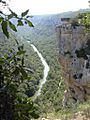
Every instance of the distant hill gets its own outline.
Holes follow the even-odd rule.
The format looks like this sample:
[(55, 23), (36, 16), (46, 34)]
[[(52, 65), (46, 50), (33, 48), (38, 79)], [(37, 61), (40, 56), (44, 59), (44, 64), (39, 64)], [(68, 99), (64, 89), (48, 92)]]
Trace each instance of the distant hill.
[[(44, 37), (48, 36), (47, 37), (53, 34), (55, 31), (56, 26), (62, 24), (61, 22), (61, 18), (68, 18), (66, 17), (70, 18), (68, 17), (72, 18), (76, 17), (79, 13), (88, 12), (90, 12), (90, 9), (81, 9), (78, 11), (71, 12), (73, 11), (65, 12), (60, 14), (46, 15), (37, 15), (32, 17), (31, 20), (35, 27), (33, 28), (31, 28), (24, 26), (22, 30), (22, 27), (18, 27), (19, 33), (19, 34), (24, 36), (24, 37), (28, 38), (33, 41), (34, 40), (38, 39), (37, 40), (43, 37)], [(29, 37), (30, 35), (30, 39)]]

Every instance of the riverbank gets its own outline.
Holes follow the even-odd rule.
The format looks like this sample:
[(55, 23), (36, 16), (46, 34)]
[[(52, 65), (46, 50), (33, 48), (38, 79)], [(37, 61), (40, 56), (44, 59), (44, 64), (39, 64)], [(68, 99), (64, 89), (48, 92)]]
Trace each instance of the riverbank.
[(38, 55), (44, 67), (43, 73), (43, 77), (41, 81), (40, 79), (40, 82), (38, 92), (37, 90), (33, 98), (33, 100), (34, 102), (39, 95), (40, 97), (41, 91), (41, 90), (47, 79), (48, 73), (50, 69), (49, 65), (47, 63), (40, 52), (38, 50), (34, 45), (35, 44), (30, 44), (30, 41), (27, 41), (31, 46), (33, 49)]

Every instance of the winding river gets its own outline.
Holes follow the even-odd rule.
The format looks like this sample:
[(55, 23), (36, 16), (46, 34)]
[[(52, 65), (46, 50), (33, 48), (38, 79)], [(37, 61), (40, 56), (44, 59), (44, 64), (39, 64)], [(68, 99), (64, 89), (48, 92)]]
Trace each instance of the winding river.
[(39, 89), (35, 94), (34, 99), (33, 97), (33, 101), (36, 100), (37, 97), (40, 96), (41, 92), (41, 90), (47, 79), (48, 73), (50, 69), (47, 63), (40, 52), (38, 50), (33, 44), (31, 44), (30, 41), (26, 41), (29, 43), (30, 43), (31, 46), (33, 49), (38, 55), (44, 67), (43, 75), (43, 79), (41, 81), (40, 79)]

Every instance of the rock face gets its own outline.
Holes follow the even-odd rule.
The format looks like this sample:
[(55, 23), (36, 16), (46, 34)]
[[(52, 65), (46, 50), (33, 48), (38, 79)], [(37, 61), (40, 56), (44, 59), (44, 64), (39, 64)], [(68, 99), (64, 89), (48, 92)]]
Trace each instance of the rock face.
[[(61, 72), (64, 78), (65, 83), (67, 88), (64, 93), (64, 95), (63, 104), (65, 105), (70, 97), (72, 97), (76, 102), (77, 100), (81, 102), (85, 100), (87, 95), (90, 95), (90, 63), (90, 59), (89, 54), (85, 55), (84, 54), (85, 50), (83, 49), (87, 46), (87, 42), (90, 36), (90, 35), (85, 33), (85, 30), (83, 26), (75, 26), (73, 27), (69, 25), (64, 26), (64, 25), (60, 27), (57, 27), (57, 31), (59, 38), (59, 60), (62, 72), (61, 70)], [(79, 56), (80, 51), (81, 49), (81, 52), (82, 56)], [(88, 64), (88, 68), (87, 66)]]

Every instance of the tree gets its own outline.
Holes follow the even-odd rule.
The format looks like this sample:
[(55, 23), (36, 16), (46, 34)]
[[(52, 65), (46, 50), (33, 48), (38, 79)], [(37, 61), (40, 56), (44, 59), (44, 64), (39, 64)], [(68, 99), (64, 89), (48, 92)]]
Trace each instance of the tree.
[[(86, 31), (90, 31), (90, 12), (84, 12), (86, 13), (82, 13), (78, 15), (79, 22), (85, 26), (86, 30)], [(90, 1), (87, 2), (90, 4)], [(89, 4), (89, 6), (90, 6), (90, 5)]]
[[(90, 12), (87, 12), (79, 14), (77, 18), (79, 19), (80, 24), (82, 24), (85, 28), (85, 32), (89, 33), (90, 31)], [(76, 50), (76, 53), (78, 58), (82, 58), (81, 57), (85, 59), (88, 59), (88, 55), (90, 55), (90, 39), (88, 39), (86, 43), (86, 46), (81, 48), (80, 50)], [(90, 1), (88, 1), (89, 2), (90, 4)]]
[[(0, 119), (3, 120), (29, 120), (33, 117), (36, 118), (40, 117), (36, 114), (36, 108), (34, 104), (31, 100), (26, 94), (26, 92), (28, 85), (28, 80), (30, 80), (30, 76), (27, 73), (25, 69), (24, 58), (26, 52), (24, 49), (24, 45), (19, 45), (18, 40), (16, 40), (17, 48), (17, 50), (14, 49), (8, 50), (7, 54), (3, 54), (3, 52), (0, 57)], [(1, 2), (3, 6), (8, 7), (10, 14), (8, 15), (4, 14), (2, 9), (0, 12), (0, 22), (2, 30), (4, 35), (9, 39), (10, 35), (10, 32), (8, 28), (12, 29), (13, 31), (17, 32), (17, 28), (16, 26), (23, 26), (24, 24), (24, 23), (31, 27), (33, 27), (33, 25), (31, 21), (27, 18), (29, 18), (31, 17), (27, 15), (29, 11), (30, 10), (26, 10), (26, 11), (21, 13), (21, 16), (19, 16), (9, 8), (6, 2), (2, 0), (0, 0), (0, 4)], [(13, 18), (14, 18), (17, 20), (17, 24), (15, 27), (14, 23), (10, 20)]]

